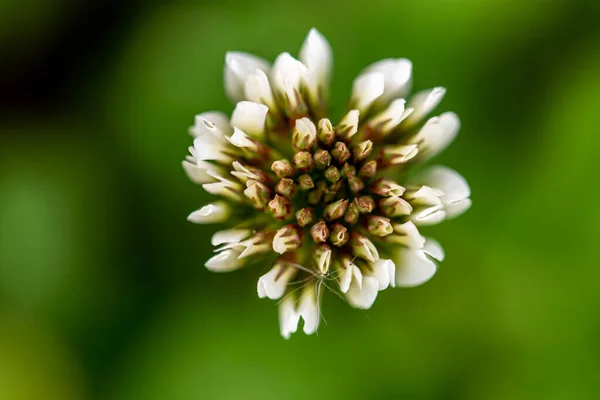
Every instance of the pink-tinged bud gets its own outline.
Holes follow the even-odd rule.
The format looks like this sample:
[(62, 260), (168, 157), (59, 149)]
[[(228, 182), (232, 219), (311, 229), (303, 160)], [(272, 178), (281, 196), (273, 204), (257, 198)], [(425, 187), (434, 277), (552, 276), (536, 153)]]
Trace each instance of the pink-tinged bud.
[(275, 187), (275, 191), (279, 194), (289, 199), (290, 199), (295, 195), (296, 191), (296, 186), (293, 180), (292, 180), (288, 178), (282, 178), (277, 184)]
[(296, 153), (293, 157), (293, 161), (294, 167), (298, 170), (302, 172), (309, 172), (313, 167), (313, 161), (311, 153), (305, 151), (301, 151)]
[(288, 178), (294, 175), (294, 170), (292, 166), (288, 160), (284, 159), (282, 160), (274, 161), (271, 166), (271, 169), (275, 174), (278, 178)]
[(310, 232), (312, 239), (317, 243), (325, 243), (330, 234), (329, 229), (325, 221), (321, 220), (315, 224), (311, 227)]
[(354, 203), (357, 207), (358, 211), (362, 214), (367, 214), (371, 212), (372, 212), (375, 207), (375, 203), (374, 199), (370, 196), (366, 195), (368, 196), (363, 196), (355, 198)]
[(334, 183), (340, 180), (342, 175), (339, 169), (334, 166), (330, 166), (324, 173), (325, 178), (329, 181), (333, 183)]
[(376, 236), (383, 237), (388, 235), (393, 232), (393, 227), (391, 223), (390, 219), (383, 217), (375, 215), (367, 215), (366, 220), (367, 228), (368, 232)]
[(314, 221), (315, 215), (314, 210), (311, 208), (303, 208), (296, 212), (296, 216), (297, 222), (300, 227), (302, 227), (306, 226)]
[(358, 221), (359, 213), (358, 209), (354, 201), (348, 205), (348, 208), (344, 216), (344, 220), (347, 224), (352, 225), (356, 223)]
[(391, 197), (383, 198), (379, 200), (378, 204), (382, 212), (387, 216), (391, 218), (396, 217), (408, 215), (412, 214), (412, 207), (407, 201), (400, 197), (396, 196)]
[(332, 156), (335, 158), (339, 165), (341, 165), (345, 163), (350, 159), (351, 155), (351, 153), (347, 145), (343, 142), (340, 141), (336, 142), (332, 150), (331, 151)]
[(361, 167), (358, 174), (360, 178), (367, 179), (367, 180), (371, 178), (376, 175), (377, 169), (377, 161), (373, 160), (367, 162), (365, 162)]
[(335, 135), (333, 127), (329, 119), (323, 117), (318, 123), (318, 138), (321, 143), (328, 147), (332, 145), (335, 139)]
[(274, 251), (280, 254), (297, 250), (300, 246), (302, 242), (302, 236), (301, 232), (298, 227), (292, 224), (283, 227), (278, 230), (273, 239), (272, 246)]
[(310, 190), (314, 187), (314, 183), (310, 175), (307, 174), (303, 174), (297, 178), (299, 188), (304, 191)]
[(308, 118), (304, 117), (296, 120), (292, 138), (292, 142), (294, 149), (299, 150), (308, 151), (312, 149), (317, 140), (317, 130), (313, 122)]
[(350, 236), (346, 227), (341, 224), (336, 222), (332, 225), (331, 232), (329, 240), (335, 246), (340, 247), (345, 245), (348, 241)]
[(381, 178), (376, 181), (371, 185), (370, 190), (371, 193), (386, 197), (395, 196), (401, 196), (405, 192), (405, 188), (399, 185), (394, 181), (389, 179)]
[(369, 140), (366, 140), (361, 142), (354, 146), (352, 151), (353, 155), (354, 162), (357, 163), (363, 160), (368, 157), (371, 153), (373, 148), (373, 142)]
[(355, 176), (349, 176), (348, 179), (348, 184), (351, 191), (355, 194), (357, 194), (363, 190), (365, 186), (362, 180), (359, 178)]
[(273, 215), (276, 219), (288, 219), (291, 215), (291, 207), (292, 205), (290, 201), (284, 197), (276, 194), (274, 198), (268, 203), (269, 210)]
[(353, 166), (347, 163), (345, 163), (341, 169), (342, 175), (343, 176), (347, 178), (351, 176), (355, 176), (356, 174), (356, 168)]
[(379, 259), (379, 255), (377, 250), (373, 243), (369, 239), (362, 235), (356, 232), (353, 232), (351, 237), (350, 244), (354, 256), (358, 257), (368, 261), (374, 262)]
[(330, 204), (326, 206), (324, 211), (324, 215), (327, 220), (332, 221), (338, 219), (342, 217), (346, 211), (348, 206), (348, 200), (342, 199)]
[(243, 193), (250, 201), (253, 206), (258, 209), (263, 210), (267, 205), (269, 201), (271, 194), (269, 187), (262, 183), (254, 180), (248, 180), (246, 183), (246, 188)]
[(322, 170), (326, 169), (330, 165), (332, 158), (330, 154), (327, 150), (321, 149), (317, 150), (313, 155), (314, 164), (316, 168)]

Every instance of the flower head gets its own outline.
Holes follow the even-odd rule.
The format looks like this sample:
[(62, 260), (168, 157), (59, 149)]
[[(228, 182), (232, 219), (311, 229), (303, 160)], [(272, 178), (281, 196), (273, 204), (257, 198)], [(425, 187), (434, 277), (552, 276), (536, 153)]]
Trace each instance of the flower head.
[(225, 223), (229, 228), (215, 233), (212, 239), (216, 254), (206, 262), (206, 268), (217, 273), (243, 268), (255, 260), (276, 259), (272, 265), (264, 265), (263, 275), (258, 278), (257, 291), (260, 298), (278, 299), (281, 334), (286, 338), (296, 331), (301, 319), (306, 335), (315, 332), (319, 325), (322, 287), (341, 292), (354, 308), (369, 309), (380, 291), (390, 287), (407, 287), (422, 284), (433, 276), (445, 253), (436, 241), (422, 237), (418, 227), (434, 224), (461, 214), (470, 207), (470, 190), (466, 181), (453, 170), (440, 166), (428, 167), (409, 180), (408, 174), (447, 147), (457, 134), (460, 124), (457, 115), (451, 112), (428, 117), (444, 96), (446, 89), (439, 87), (409, 95), (412, 84), (412, 63), (406, 59), (386, 59), (370, 65), (355, 79), (347, 111), (338, 121), (328, 118), (327, 104), (332, 63), (331, 49), (325, 38), (313, 28), (301, 48), (299, 60), (284, 52), (272, 64), (258, 57), (240, 52), (227, 53), (225, 63), (225, 87), (228, 97), (236, 104), (230, 118), (218, 111), (198, 114), (189, 133), (195, 138), (183, 166), (190, 179), (218, 198), (189, 215), (193, 223)]

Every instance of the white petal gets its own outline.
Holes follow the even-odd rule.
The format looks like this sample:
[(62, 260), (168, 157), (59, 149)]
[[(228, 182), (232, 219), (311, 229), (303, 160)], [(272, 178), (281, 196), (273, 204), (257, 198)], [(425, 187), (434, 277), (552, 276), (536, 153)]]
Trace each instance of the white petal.
[(182, 165), (189, 179), (195, 183), (200, 184), (207, 183), (213, 181), (213, 178), (206, 173), (207, 169), (212, 168), (210, 164), (199, 160), (196, 164), (186, 160), (182, 161)]
[(338, 129), (343, 130), (343, 134), (345, 139), (351, 139), (355, 135), (358, 130), (360, 111), (355, 109), (352, 109), (343, 117), (338, 125)]
[(446, 112), (439, 116), (430, 118), (423, 126), (416, 135), (411, 138), (410, 143), (418, 144), (421, 155), (421, 158), (428, 159), (433, 157), (438, 154), (448, 146), (454, 139), (458, 133), (460, 126), (460, 121), (457, 115), (451, 112)]
[(300, 91), (301, 85), (307, 73), (306, 66), (294, 58), (288, 53), (282, 53), (276, 59), (271, 72), (271, 79), (272, 87), (275, 93), (284, 98), (291, 108), (294, 109), (298, 106), (298, 100), (296, 96)]
[(218, 171), (209, 169), (206, 173), (211, 176), (217, 180), (217, 182), (203, 184), (202, 186), (204, 190), (212, 194), (227, 197), (234, 200), (242, 199), (240, 193), (243, 188), (239, 183), (232, 181), (221, 175)]
[(236, 127), (232, 136), (227, 138), (228, 141), (235, 146), (241, 148), (245, 148), (251, 150), (255, 148), (256, 146), (245, 132), (240, 129)]
[(413, 182), (417, 185), (423, 185), (416, 191), (409, 193), (404, 197), (412, 203), (410, 204), (423, 205), (442, 205), (441, 197), (444, 193), (437, 188), (433, 188), (423, 183), (423, 178), (416, 177)]
[(346, 294), (346, 298), (349, 304), (357, 308), (364, 309), (369, 309), (376, 299), (380, 285), (377, 279), (373, 277), (367, 276), (362, 278), (362, 285), (360, 286), (355, 282), (353, 282), (349, 290)]
[(207, 269), (213, 272), (230, 272), (236, 270), (240, 268), (244, 265), (244, 261), (238, 259), (239, 254), (240, 253), (233, 249), (229, 249), (221, 252), (210, 258), (205, 264)]
[(369, 126), (374, 127), (381, 124), (380, 130), (383, 135), (387, 134), (402, 122), (402, 120), (409, 116), (412, 112), (405, 113), (405, 105), (406, 101), (403, 99), (396, 99), (390, 103), (390, 105), (384, 110), (368, 121)]
[(445, 205), (445, 210), (447, 214), (447, 218), (453, 218), (459, 216), (470, 208), (472, 203), (471, 199), (464, 199), (454, 203)]
[(384, 93), (384, 75), (380, 73), (370, 73), (368, 74), (362, 75), (355, 79), (353, 85), (352, 98), (351, 102), (354, 108), (358, 109), (362, 113), (368, 110), (372, 103)]
[(395, 265), (393, 261), (388, 259), (380, 259), (373, 264), (372, 267), (373, 268), (372, 273), (368, 276), (371, 276), (377, 280), (379, 284), (379, 290), (384, 290), (390, 286), (395, 287)]
[(381, 60), (370, 65), (366, 68), (362, 74), (371, 73), (382, 73), (384, 77), (384, 91), (382, 95), (377, 101), (377, 105), (385, 105), (393, 99), (405, 97), (409, 94), (412, 82), (412, 62), (404, 58), (398, 59), (387, 59)]
[(352, 269), (348, 265), (346, 268), (342, 269), (342, 271), (340, 276), (339, 283), (340, 289), (342, 293), (347, 293), (350, 287), (352, 281), (353, 273)]
[(430, 238), (426, 238), (426, 242), (422, 250), (428, 255), (432, 257), (438, 261), (443, 261), (445, 257), (445, 253), (442, 247), (438, 241), (434, 239)]
[(251, 235), (252, 231), (248, 229), (227, 229), (229, 230), (224, 230), (214, 233), (211, 239), (211, 244), (214, 246), (218, 246), (222, 244), (227, 244), (238, 243)]
[(270, 83), (267, 76), (264, 71), (258, 69), (253, 73), (248, 75), (244, 85), (244, 90), (246, 99), (252, 102), (265, 104), (273, 112), (277, 109)]
[(315, 285), (311, 284), (304, 288), (302, 292), (297, 311), (304, 321), (303, 332), (308, 335), (315, 333), (319, 325), (320, 317), (320, 313)]
[(227, 52), (225, 60), (225, 69), (224, 80), (225, 88), (228, 98), (234, 103), (244, 100), (244, 84), (248, 75), (254, 73), (257, 68), (268, 74), (270, 67), (267, 61), (251, 54), (240, 52)]
[(296, 332), (300, 316), (296, 310), (295, 304), (295, 300), (293, 296), (288, 296), (282, 300), (279, 306), (279, 317), (280, 331), (283, 338), (288, 339), (291, 335), (291, 334)]
[(297, 273), (297, 269), (288, 266), (288, 267), (281, 265), (276, 265), (268, 272), (259, 278), (257, 286), (257, 290), (259, 298), (263, 298), (267, 297), (274, 300), (282, 297), (286, 289), (288, 284)]
[(312, 28), (305, 40), (300, 51), (300, 60), (307, 68), (306, 80), (308, 89), (312, 98), (316, 100), (319, 94), (319, 88), (321, 88), (323, 95), (327, 94), (332, 65), (332, 51), (330, 45), (323, 35), (314, 28)]
[(225, 145), (220, 140), (209, 134), (202, 134), (194, 139), (194, 149), (196, 158), (201, 161), (219, 161), (225, 163), (231, 162), (233, 158), (225, 153)]
[(331, 262), (332, 250), (328, 248), (328, 249), (322, 252), (317, 260), (317, 265), (319, 270), (322, 274), (326, 274), (329, 270)]
[(415, 224), (411, 220), (401, 224), (394, 224), (394, 234), (389, 237), (394, 239), (389, 241), (391, 241), (394, 243), (402, 244), (408, 247), (417, 248), (422, 248), (425, 242), (425, 240), (420, 234)]
[(229, 119), (224, 113), (216, 111), (211, 111), (199, 114), (195, 116), (195, 121), (194, 126), (191, 127), (189, 132), (192, 136), (196, 137), (204, 135), (209, 135), (220, 141), (224, 141), (224, 136), (231, 131), (231, 127), (229, 125)]
[(457, 135), (460, 128), (460, 119), (455, 113), (451, 112), (447, 112), (439, 115), (439, 124), (443, 127), (444, 131), (442, 136), (435, 142), (429, 144), (428, 157), (432, 157), (438, 154), (442, 151), (449, 146), (450, 143), (454, 140)]
[(403, 122), (403, 126), (412, 126), (423, 120), (431, 111), (437, 107), (445, 94), (446, 89), (442, 87), (435, 87), (435, 88), (419, 92), (413, 95), (406, 106), (414, 109), (413, 113)]
[(437, 270), (437, 264), (428, 258), (423, 250), (404, 249), (399, 251), (397, 258), (395, 259), (396, 269), (396, 285), (402, 287), (410, 287), (417, 286), (431, 279)]
[(236, 105), (231, 118), (231, 125), (240, 129), (249, 135), (256, 138), (261, 139), (264, 135), (266, 115), (268, 111), (268, 107), (264, 104), (247, 101), (239, 101)]
[(443, 193), (440, 198), (449, 217), (453, 217), (457, 216), (469, 208), (471, 191), (467, 182), (462, 176), (452, 169), (442, 166), (432, 166), (420, 173), (415, 180), (437, 189)]
[(193, 212), (187, 217), (190, 222), (201, 224), (208, 223), (216, 223), (225, 221), (230, 214), (230, 210), (226, 203), (222, 202), (217, 202), (215, 203), (206, 205), (203, 207)]
[(417, 225), (422, 226), (434, 225), (440, 223), (446, 218), (447, 214), (442, 206), (434, 206), (421, 209), (413, 213), (410, 217), (413, 222)]

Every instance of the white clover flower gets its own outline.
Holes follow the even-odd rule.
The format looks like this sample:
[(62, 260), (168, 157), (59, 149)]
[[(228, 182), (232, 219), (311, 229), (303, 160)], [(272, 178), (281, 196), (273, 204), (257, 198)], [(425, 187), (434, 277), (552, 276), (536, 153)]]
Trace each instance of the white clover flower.
[[(225, 272), (243, 268), (255, 261), (265, 267), (256, 285), (259, 298), (279, 299), (280, 334), (287, 340), (302, 321), (302, 329), (307, 335), (317, 331), (321, 316), (320, 301), (325, 288), (340, 291), (352, 307), (369, 309), (380, 292), (390, 287), (412, 287), (430, 280), (445, 255), (436, 240), (423, 237), (417, 228), (459, 216), (471, 206), (470, 189), (465, 179), (451, 169), (439, 166), (429, 167), (409, 180), (407, 172), (435, 156), (450, 144), (460, 129), (459, 117), (451, 112), (429, 117), (447, 91), (439, 87), (409, 95), (412, 85), (412, 63), (406, 59), (386, 59), (368, 66), (354, 81), (348, 110), (336, 125), (327, 118), (332, 55), (329, 43), (317, 30), (311, 29), (297, 59), (283, 52), (272, 65), (258, 57), (240, 52), (227, 52), (225, 66), (225, 87), (227, 95), (236, 104), (230, 119), (220, 111), (198, 114), (189, 132), (195, 140), (182, 166), (190, 179), (218, 198), (188, 216), (192, 223), (224, 223), (228, 228), (214, 234), (211, 241), (217, 253), (204, 264), (210, 271)], [(272, 267), (260, 262), (269, 254), (276, 259)]]

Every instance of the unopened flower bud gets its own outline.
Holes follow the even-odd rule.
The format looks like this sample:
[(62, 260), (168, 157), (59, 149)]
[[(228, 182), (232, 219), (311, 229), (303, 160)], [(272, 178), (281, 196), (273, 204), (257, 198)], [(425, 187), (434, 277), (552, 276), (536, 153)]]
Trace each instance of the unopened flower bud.
[(315, 224), (311, 227), (310, 232), (312, 239), (317, 243), (325, 243), (330, 234), (329, 229), (325, 221), (321, 220)]
[(345, 163), (341, 169), (342, 175), (343, 176), (347, 178), (351, 176), (357, 175), (356, 174), (356, 168), (353, 166), (347, 163)]
[(295, 225), (291, 224), (283, 227), (278, 230), (273, 239), (272, 247), (274, 251), (280, 254), (296, 250), (300, 247), (302, 240), (301, 232)]
[(341, 224), (336, 222), (332, 225), (331, 232), (329, 240), (335, 246), (340, 247), (345, 245), (348, 241), (350, 236), (346, 227)]
[(360, 192), (364, 189), (364, 185), (363, 181), (359, 178), (353, 175), (348, 177), (348, 184), (350, 188), (350, 189), (354, 194), (358, 194)]
[(366, 220), (367, 222), (367, 228), (368, 232), (374, 235), (381, 237), (387, 236), (393, 232), (393, 228), (390, 219), (383, 217), (375, 215), (368, 215)]
[(356, 133), (358, 129), (359, 119), (359, 110), (350, 110), (342, 119), (336, 128), (336, 132), (339, 137), (345, 141), (349, 141)]
[(284, 178), (279, 181), (275, 187), (275, 191), (279, 194), (289, 199), (290, 199), (295, 195), (296, 191), (296, 186), (293, 180), (288, 178)]
[(368, 261), (374, 262), (379, 259), (379, 255), (377, 250), (373, 243), (369, 239), (362, 235), (356, 232), (353, 232), (351, 237), (350, 244), (354, 256), (361, 258)]
[(269, 187), (262, 183), (254, 180), (248, 180), (246, 183), (246, 188), (243, 193), (250, 201), (252, 205), (256, 208), (261, 210), (264, 209), (269, 201), (271, 194)]
[(332, 184), (328, 187), (326, 189), (324, 193), (323, 200), (324, 204), (327, 204), (334, 200), (337, 196), (340, 190), (344, 185), (344, 181), (340, 180), (335, 183)]
[(412, 212), (412, 207), (407, 201), (402, 198), (398, 196), (393, 196), (391, 197), (383, 198), (379, 200), (378, 204), (383, 213), (387, 216), (392, 218), (406, 215), (410, 215)]
[(410, 145), (404, 145), (388, 146), (384, 147), (383, 153), (383, 157), (385, 165), (387, 166), (403, 164), (407, 162), (416, 156), (419, 150), (416, 144), (412, 144)]
[(364, 179), (369, 179), (373, 177), (376, 173), (377, 171), (377, 161), (375, 160), (370, 160), (372, 161), (365, 162), (361, 167), (358, 173), (359, 177), (363, 178)]
[(344, 142), (340, 141), (336, 142), (332, 150), (331, 151), (332, 156), (337, 160), (338, 164), (342, 165), (343, 164), (350, 159), (351, 155), (351, 153), (347, 146)]
[(292, 166), (288, 160), (284, 159), (282, 160), (274, 161), (271, 166), (271, 169), (275, 174), (278, 178), (284, 178), (291, 177), (294, 173), (293, 167)]
[(303, 227), (313, 222), (315, 215), (314, 210), (311, 208), (302, 208), (296, 212), (296, 216), (297, 222), (300, 227)]
[(321, 274), (326, 274), (329, 270), (331, 262), (332, 251), (329, 245), (323, 243), (318, 245), (314, 249), (314, 259)]
[(374, 199), (370, 196), (366, 195), (368, 196), (363, 196), (355, 198), (354, 203), (357, 207), (358, 211), (362, 214), (367, 214), (371, 212), (375, 207), (375, 203)]
[(292, 204), (288, 199), (282, 196), (276, 194), (274, 198), (268, 203), (269, 210), (273, 215), (276, 219), (288, 219), (291, 215), (291, 208)]
[(320, 181), (316, 184), (316, 188), (309, 192), (307, 198), (308, 203), (312, 205), (316, 205), (320, 203), (327, 189), (327, 185), (324, 181)]
[(366, 140), (359, 143), (353, 147), (352, 151), (354, 162), (357, 163), (363, 160), (368, 157), (371, 153), (373, 148), (373, 142), (369, 140)]
[(322, 149), (318, 149), (313, 155), (314, 164), (317, 169), (324, 170), (330, 165), (332, 158), (330, 154), (327, 150)]
[(327, 220), (332, 221), (338, 219), (342, 217), (346, 211), (348, 204), (348, 200), (342, 199), (330, 204), (326, 206), (324, 211), (324, 215)]
[(302, 174), (304, 175), (300, 175), (297, 179), (299, 188), (304, 191), (310, 190), (314, 187), (314, 183), (310, 175), (306, 174)]
[(334, 166), (330, 166), (324, 173), (325, 178), (329, 181), (333, 183), (334, 183), (340, 180), (342, 175), (339, 169)]
[(356, 202), (351, 202), (348, 206), (348, 208), (344, 216), (344, 220), (347, 224), (352, 225), (356, 223), (358, 221), (359, 213), (358, 209), (355, 203)]
[(294, 167), (298, 170), (304, 172), (308, 172), (312, 169), (313, 165), (313, 161), (311, 153), (305, 151), (301, 151), (294, 154), (293, 159)]
[(405, 192), (405, 188), (399, 185), (394, 181), (389, 179), (381, 178), (372, 184), (370, 188), (371, 193), (377, 194), (377, 195), (386, 197), (395, 196), (401, 196)]
[(318, 138), (321, 143), (328, 147), (332, 145), (335, 139), (335, 135), (333, 127), (329, 119), (323, 117), (318, 123)]
[(315, 126), (313, 122), (308, 118), (304, 117), (296, 120), (292, 138), (292, 144), (296, 150), (309, 150), (313, 147), (316, 142), (317, 138), (317, 131)]

